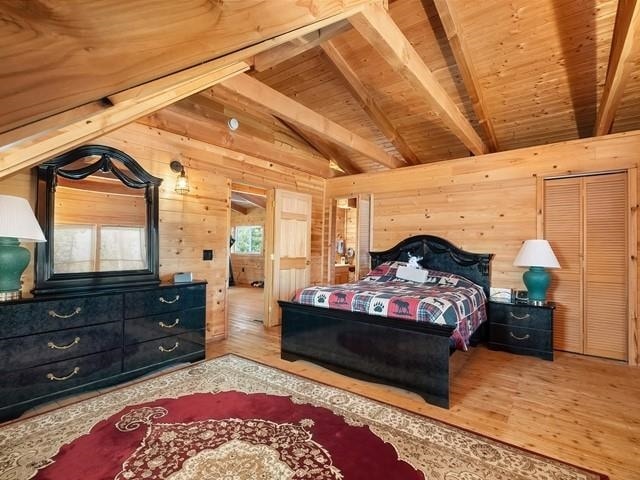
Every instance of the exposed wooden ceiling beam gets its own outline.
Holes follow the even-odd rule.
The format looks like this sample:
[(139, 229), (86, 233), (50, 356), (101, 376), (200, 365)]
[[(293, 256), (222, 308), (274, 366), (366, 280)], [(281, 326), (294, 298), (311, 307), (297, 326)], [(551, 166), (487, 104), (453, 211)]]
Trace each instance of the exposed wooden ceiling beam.
[(231, 210), (233, 210), (244, 215), (247, 215), (248, 213), (248, 209), (239, 205), (236, 203), (232, 201), (230, 203)]
[(0, 178), (24, 168), (27, 168), (103, 134), (110, 132), (146, 115), (249, 69), (249, 64), (242, 62), (220, 67), (220, 61), (213, 61), (129, 90), (110, 97), (108, 102), (98, 109), (88, 109), (81, 107), (82, 112), (78, 115), (71, 115), (67, 112), (62, 113), (58, 122), (51, 118), (40, 121), (0, 136)]
[(607, 74), (594, 132), (596, 136), (608, 134), (611, 129), (626, 86), (633, 70), (639, 59), (640, 49), (640, 3), (635, 0), (619, 0), (608, 65)]
[(232, 192), (248, 194), (254, 196), (261, 196), (266, 197), (267, 193), (267, 190), (263, 188), (257, 187), (250, 185), (232, 182), (231, 187)]
[(344, 20), (318, 30), (259, 54), (254, 57), (254, 69), (259, 72), (266, 70), (304, 52), (318, 46), (323, 42), (328, 40), (339, 34), (351, 29), (351, 25), (348, 20)]
[(475, 113), (479, 123), (485, 133), (490, 152), (495, 152), (499, 149), (497, 139), (491, 118), (488, 112), (488, 108), (484, 100), (483, 90), (469, 52), (462, 30), (461, 24), (457, 17), (457, 15), (450, 3), (446, 0), (434, 0), (435, 5), (446, 34), (467, 92), (470, 98)]
[(235, 196), (263, 209), (266, 208), (266, 197), (248, 194), (237, 192), (233, 192)]
[(320, 46), (357, 101), (386, 138), (393, 144), (408, 164), (415, 165), (422, 163), (382, 110), (377, 103), (369, 89), (359, 78), (356, 73), (346, 61), (342, 55), (331, 41), (327, 41)]
[(349, 18), (352, 24), (396, 71), (402, 75), (424, 98), (427, 103), (440, 117), (443, 122), (464, 144), (471, 152), (477, 155), (487, 153), (488, 148), (469, 122), (460, 111), (455, 103), (440, 84), (388, 13), (381, 6), (373, 5)]
[(345, 173), (350, 175), (353, 174), (361, 173), (364, 172), (345, 155), (332, 145), (317, 138), (308, 133), (301, 130), (294, 124), (283, 119), (279, 119), (282, 123), (296, 134), (322, 155), (329, 160), (333, 160), (338, 167)]
[[(123, 2), (119, 0), (104, 0), (100, 2), (72, 2), (73, 9), (64, 2), (53, 2), (47, 5), (45, 14), (40, 8), (25, 8), (21, 2), (0, 2), (0, 24), (2, 79), (0, 83), (0, 132), (4, 132), (186, 69), (222, 57), (234, 63), (344, 19), (376, 0), (353, 0), (306, 2), (295, 0), (279, 0), (277, 9), (269, 2), (258, 0), (202, 2), (162, 2), (161, 8), (154, 2)], [(108, 21), (95, 21), (98, 17)]]
[(403, 161), (396, 157), (390, 155), (373, 143), (353, 133), (325, 117), (284, 95), (246, 74), (242, 74), (221, 83), (218, 88), (222, 87), (262, 105), (270, 110), (277, 116), (296, 125), (300, 128), (310, 131), (329, 141), (333, 142), (355, 152), (359, 153), (382, 165), (391, 168), (401, 167), (407, 165)]

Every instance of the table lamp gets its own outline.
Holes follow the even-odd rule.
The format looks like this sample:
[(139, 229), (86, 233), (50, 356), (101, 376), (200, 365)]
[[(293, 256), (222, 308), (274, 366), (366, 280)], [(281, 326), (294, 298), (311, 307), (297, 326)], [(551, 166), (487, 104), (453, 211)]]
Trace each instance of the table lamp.
[(20, 246), (19, 242), (45, 242), (46, 240), (38, 222), (35, 217), (31, 207), (26, 199), (14, 196), (0, 195), (0, 301), (14, 300), (21, 298), (21, 276), (29, 263), (30, 253), (28, 249)]
[(544, 269), (549, 268), (560, 268), (559, 262), (554, 254), (548, 241), (541, 239), (535, 239), (531, 240), (526, 240), (523, 244), (513, 263), (513, 266), (530, 267), (523, 275), (523, 282), (527, 288), (529, 303), (536, 305), (542, 305), (546, 303), (546, 293), (550, 283), (550, 274)]

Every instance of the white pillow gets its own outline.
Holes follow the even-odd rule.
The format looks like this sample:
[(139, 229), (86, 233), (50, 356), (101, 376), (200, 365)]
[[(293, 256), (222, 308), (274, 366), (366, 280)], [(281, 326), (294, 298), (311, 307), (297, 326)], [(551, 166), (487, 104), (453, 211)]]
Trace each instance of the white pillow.
[(399, 266), (396, 273), (396, 277), (402, 279), (408, 280), (421, 283), (426, 283), (428, 276), (428, 270), (422, 269), (418, 269), (406, 266)]

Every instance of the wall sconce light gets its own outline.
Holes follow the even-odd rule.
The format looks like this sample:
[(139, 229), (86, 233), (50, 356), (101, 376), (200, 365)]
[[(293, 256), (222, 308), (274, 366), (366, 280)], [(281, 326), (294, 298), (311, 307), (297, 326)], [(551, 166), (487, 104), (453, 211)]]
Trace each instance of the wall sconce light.
[(190, 189), (188, 178), (185, 173), (184, 166), (179, 161), (175, 160), (170, 162), (170, 167), (173, 172), (179, 173), (176, 182), (174, 190), (176, 193), (183, 194), (189, 193)]

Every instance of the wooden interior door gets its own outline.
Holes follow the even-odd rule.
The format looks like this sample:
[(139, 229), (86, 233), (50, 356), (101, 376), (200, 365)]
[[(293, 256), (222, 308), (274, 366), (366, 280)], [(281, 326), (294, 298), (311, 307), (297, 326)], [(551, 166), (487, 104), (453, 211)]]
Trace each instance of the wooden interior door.
[(369, 253), (371, 249), (372, 232), (371, 230), (372, 196), (368, 194), (360, 194), (358, 197), (358, 214), (357, 237), (357, 245), (355, 263), (355, 274), (356, 280), (363, 278), (370, 270), (370, 257)]
[(554, 316), (554, 349), (622, 360), (628, 359), (628, 252), (627, 177), (626, 172), (561, 179), (544, 180), (544, 237), (550, 242), (562, 268), (552, 272), (553, 277), (549, 298), (558, 305)]
[(584, 226), (584, 250), (585, 254), (584, 271), (584, 306), (586, 319), (584, 333), (584, 353), (592, 355), (622, 360), (627, 360), (628, 301), (627, 296), (627, 189), (625, 173), (583, 177), (583, 186), (585, 207)]
[(268, 254), (271, 265), (268, 270), (270, 285), (266, 292), (266, 300), (265, 325), (270, 326), (278, 325), (280, 321), (280, 310), (277, 300), (290, 300), (297, 289), (310, 285), (311, 247), (311, 196), (307, 194), (276, 189), (274, 194), (272, 222), (272, 253)]

